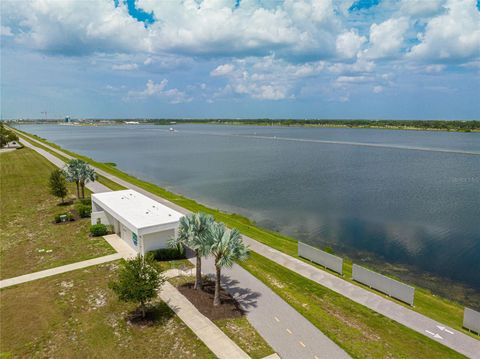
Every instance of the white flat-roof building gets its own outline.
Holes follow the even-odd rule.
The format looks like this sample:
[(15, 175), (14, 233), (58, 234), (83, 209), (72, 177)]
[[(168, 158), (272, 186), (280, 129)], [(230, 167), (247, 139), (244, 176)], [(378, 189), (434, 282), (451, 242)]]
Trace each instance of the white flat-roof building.
[(138, 253), (143, 255), (149, 251), (168, 247), (168, 241), (171, 237), (176, 236), (179, 220), (184, 215), (144, 195), (133, 190), (118, 191), (98, 193), (91, 196), (92, 206), (91, 223), (96, 224), (100, 223), (113, 226), (114, 231), (126, 243)]

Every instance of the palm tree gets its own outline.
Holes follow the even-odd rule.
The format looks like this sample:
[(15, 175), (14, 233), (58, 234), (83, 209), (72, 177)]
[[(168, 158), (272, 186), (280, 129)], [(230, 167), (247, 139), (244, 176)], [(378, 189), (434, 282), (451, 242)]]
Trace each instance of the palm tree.
[(82, 164), (80, 168), (80, 183), (82, 198), (86, 197), (85, 196), (84, 193), (85, 184), (89, 182), (90, 181), (95, 181), (97, 177), (95, 172), (94, 169), (84, 162), (82, 162)]
[[(84, 190), (85, 184), (96, 179), (96, 174), (92, 167), (91, 167), (85, 162), (81, 160), (77, 159), (73, 159), (68, 161), (66, 166), (64, 170), (66, 178), (69, 182), (75, 182), (77, 191), (77, 198), (84, 198)], [(81, 197), (80, 194), (80, 187), (81, 189)]]
[(82, 161), (78, 159), (73, 159), (69, 161), (68, 161), (64, 169), (65, 176), (68, 182), (76, 182), (76, 186), (77, 198), (80, 198), (80, 187), (81, 171)]
[(221, 304), (220, 299), (220, 290), (221, 268), (226, 267), (232, 267), (235, 261), (240, 260), (245, 260), (248, 256), (248, 247), (244, 244), (239, 231), (235, 229), (228, 231), (223, 223), (215, 223), (211, 228), (207, 236), (210, 247), (210, 253), (214, 256), (216, 273), (215, 283), (214, 306), (217, 306)]
[(207, 239), (207, 235), (214, 221), (212, 216), (202, 213), (196, 213), (185, 216), (180, 219), (178, 233), (177, 237), (171, 238), (168, 244), (172, 247), (175, 247), (181, 249), (185, 246), (190, 248), (195, 252), (196, 260), (196, 276), (194, 289), (202, 289), (201, 258), (210, 254), (209, 243)]

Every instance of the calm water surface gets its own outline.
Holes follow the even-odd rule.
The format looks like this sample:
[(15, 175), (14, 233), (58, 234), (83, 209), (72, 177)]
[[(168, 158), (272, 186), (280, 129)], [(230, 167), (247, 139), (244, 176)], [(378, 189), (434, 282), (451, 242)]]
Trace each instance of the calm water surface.
[(262, 226), (277, 230), (319, 247), (329, 246), (356, 259), (385, 261), (406, 266), (411, 276), (428, 273), (465, 283), (480, 293), (480, 133), (460, 133), (355, 129), (290, 128), (241, 126), (178, 125), (174, 134), (164, 126), (147, 125), (90, 127), (51, 125), (22, 125), (20, 129), (36, 134), (65, 148), (103, 162), (115, 162), (120, 169), (209, 205), (245, 215)]

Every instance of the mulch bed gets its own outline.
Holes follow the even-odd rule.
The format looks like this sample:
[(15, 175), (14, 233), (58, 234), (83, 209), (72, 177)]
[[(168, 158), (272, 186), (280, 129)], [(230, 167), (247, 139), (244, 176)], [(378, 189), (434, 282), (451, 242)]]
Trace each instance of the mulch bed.
[(58, 223), (54, 221), (52, 223), (56, 225), (65, 225), (71, 222), (76, 221), (81, 219), (81, 218), (77, 210), (76, 209), (73, 209), (66, 211), (65, 214), (70, 213), (73, 215), (73, 220), (67, 220), (64, 222), (58, 222)]
[(203, 290), (194, 290), (194, 283), (188, 283), (178, 286), (177, 288), (201, 313), (211, 320), (214, 320), (240, 317), (244, 315), (244, 311), (240, 307), (237, 301), (227, 292), (222, 288), (220, 292), (221, 305), (216, 307), (213, 304), (214, 293), (215, 285), (213, 281), (204, 280), (203, 285)]

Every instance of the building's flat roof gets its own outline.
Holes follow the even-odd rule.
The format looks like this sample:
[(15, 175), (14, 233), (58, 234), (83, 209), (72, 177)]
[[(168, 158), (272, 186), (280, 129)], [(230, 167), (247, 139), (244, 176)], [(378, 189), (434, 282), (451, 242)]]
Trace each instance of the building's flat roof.
[(154, 227), (152, 230), (157, 227), (167, 228), (169, 224), (175, 224), (184, 215), (134, 190), (129, 189), (127, 190), (115, 191), (92, 194), (92, 199), (97, 203), (105, 210), (109, 212), (116, 217), (122, 217), (117, 219), (123, 219), (139, 230)]

